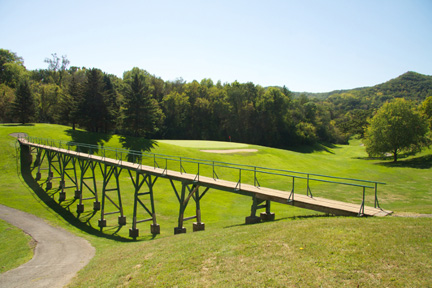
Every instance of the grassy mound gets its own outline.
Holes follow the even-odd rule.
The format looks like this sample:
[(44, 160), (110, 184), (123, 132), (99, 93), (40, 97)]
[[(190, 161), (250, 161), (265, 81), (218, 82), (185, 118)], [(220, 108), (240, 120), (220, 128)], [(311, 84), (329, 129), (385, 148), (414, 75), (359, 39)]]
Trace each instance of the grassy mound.
[[(157, 286), (202, 287), (217, 286), (222, 287), (303, 286), (373, 286), (380, 284), (393, 287), (413, 283), (412, 286), (428, 286), (432, 281), (428, 273), (431, 267), (432, 218), (400, 218), (368, 219), (328, 217), (320, 213), (279, 204), (271, 205), (278, 221), (253, 225), (243, 225), (244, 219), (250, 212), (251, 198), (210, 189), (201, 202), (202, 217), (206, 225), (206, 232), (190, 233), (192, 223), (186, 222), (188, 234), (173, 236), (173, 228), (177, 225), (178, 203), (169, 181), (159, 178), (154, 187), (157, 218), (161, 228), (161, 234), (153, 238), (148, 224), (139, 224), (140, 236), (136, 243), (127, 238), (132, 211), (133, 192), (127, 172), (123, 172), (119, 180), (128, 224), (119, 230), (115, 216), (107, 217), (108, 226), (102, 233), (97, 226), (98, 213), (93, 214), (86, 203), (85, 212), (77, 219), (76, 204), (71, 193), (67, 195), (67, 200), (59, 204), (54, 190), (44, 193), (42, 180), (31, 188), (20, 175), (17, 165), (15, 139), (7, 135), (19, 132), (40, 137), (117, 147), (130, 147), (141, 143), (140, 139), (129, 138), (71, 130), (65, 126), (39, 124), (32, 126), (0, 125), (0, 203), (37, 215), (88, 239), (97, 248), (97, 255), (73, 283), (71, 287)], [(203, 141), (195, 142), (158, 141), (152, 152), (179, 156), (253, 165), (337, 176), (382, 181), (388, 184), (378, 187), (381, 207), (400, 213), (432, 213), (432, 150), (403, 159), (396, 165), (380, 159), (368, 159), (360, 140), (353, 140), (347, 146), (317, 147), (308, 151), (298, 152), (251, 145), (239, 147), (259, 150), (252, 154), (208, 154), (199, 149), (232, 149), (236, 143)], [(361, 190), (315, 184), (312, 188), (315, 196), (357, 203), (360, 199)], [(290, 181), (261, 176), (260, 185), (286, 190), (291, 188)], [(220, 178), (237, 178), (231, 171), (221, 171)], [(186, 212), (186, 216), (193, 215), (192, 203)], [(195, 167), (185, 167), (192, 174)], [(372, 204), (372, 198), (368, 198), (368, 205)], [(415, 266), (416, 261), (423, 264)]]
[(21, 230), (11, 225), (4, 221), (0, 220), (0, 274), (6, 271), (17, 267), (25, 263), (30, 260), (33, 256), (33, 249), (35, 244), (30, 236), (26, 234)]

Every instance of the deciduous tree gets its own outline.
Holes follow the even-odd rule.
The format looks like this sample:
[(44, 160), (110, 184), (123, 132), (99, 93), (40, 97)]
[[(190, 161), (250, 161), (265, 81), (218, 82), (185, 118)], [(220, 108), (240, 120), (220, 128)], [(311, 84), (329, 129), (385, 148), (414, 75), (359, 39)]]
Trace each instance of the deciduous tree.
[(366, 151), (371, 155), (381, 155), (385, 153), (392, 153), (394, 161), (396, 163), (399, 153), (404, 152), (410, 152), (414, 153), (420, 151), (424, 146), (428, 145), (429, 142), (426, 136), (427, 130), (427, 124), (424, 118), (416, 111), (411, 103), (403, 99), (396, 99), (395, 101), (384, 104), (378, 111), (371, 121), (365, 136)]
[(432, 96), (430, 96), (422, 103), (421, 110), (426, 119), (428, 119), (429, 125), (429, 129), (432, 130)]

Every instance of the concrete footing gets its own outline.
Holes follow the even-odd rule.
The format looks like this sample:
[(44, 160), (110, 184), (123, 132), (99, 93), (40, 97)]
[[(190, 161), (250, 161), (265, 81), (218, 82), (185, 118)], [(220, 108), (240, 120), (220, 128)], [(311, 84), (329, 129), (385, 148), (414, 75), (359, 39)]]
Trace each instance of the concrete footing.
[(59, 183), (59, 187), (60, 189), (64, 189), (65, 187), (65, 181), (60, 181)]
[(65, 201), (66, 199), (66, 193), (64, 192), (59, 192), (59, 202)]
[(82, 204), (77, 204), (77, 213), (83, 213), (84, 211), (84, 205)]
[(76, 190), (74, 196), (75, 199), (80, 199), (81, 195), (81, 191), (80, 190)]
[(153, 224), (149, 225), (151, 226), (151, 234), (156, 235), (156, 234), (160, 234), (160, 225), (158, 224)]
[(179, 228), (180, 227), (175, 227), (174, 229), (174, 233), (175, 235), (180, 234), (186, 233), (186, 229), (185, 227)]
[(254, 224), (259, 223), (261, 222), (261, 218), (257, 216), (249, 216), (245, 218), (245, 223), (248, 224)]
[(98, 221), (98, 227), (103, 228), (101, 227), (106, 227), (106, 219), (101, 220), (100, 218)]
[(139, 236), (139, 229), (135, 229), (131, 228), (130, 230), (129, 228), (129, 237), (136, 238)]
[(264, 221), (271, 221), (275, 220), (275, 213), (271, 212), (269, 213), (265, 212), (261, 212), (260, 215), (261, 220)]
[(52, 188), (52, 182), (47, 182), (46, 185), (46, 190), (51, 190)]
[(118, 219), (118, 223), (121, 227), (122, 226), (126, 225), (126, 216), (119, 216)]
[(205, 223), (199, 222), (201, 223), (194, 222), (193, 225), (193, 232), (202, 231), (206, 230), (205, 229)]
[(99, 211), (101, 207), (100, 206), (100, 202), (95, 201), (94, 203), (93, 201), (93, 210), (95, 211)]

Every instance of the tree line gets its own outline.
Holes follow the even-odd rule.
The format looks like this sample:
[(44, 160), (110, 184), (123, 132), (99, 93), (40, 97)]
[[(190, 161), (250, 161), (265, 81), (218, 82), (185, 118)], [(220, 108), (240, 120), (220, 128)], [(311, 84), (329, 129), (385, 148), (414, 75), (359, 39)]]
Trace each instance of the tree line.
[(56, 53), (45, 59), (48, 68), (28, 71), (25, 67), (23, 59), (9, 50), (0, 49), (0, 122), (18, 122), (23, 123), (34, 122), (70, 125), (73, 130), (77, 127), (93, 132), (100, 132), (158, 139), (227, 140), (282, 148), (321, 143), (347, 143), (350, 136), (355, 134), (363, 136), (373, 115), (389, 96), (375, 93), (373, 97), (360, 97), (358, 92), (353, 92), (331, 95), (323, 100), (303, 95), (296, 96), (285, 87), (263, 87), (250, 82), (215, 83), (210, 79), (188, 82), (180, 78), (173, 81), (166, 81), (142, 69), (134, 68), (123, 73), (122, 78), (104, 72), (99, 69), (71, 66), (66, 56), (59, 57)]

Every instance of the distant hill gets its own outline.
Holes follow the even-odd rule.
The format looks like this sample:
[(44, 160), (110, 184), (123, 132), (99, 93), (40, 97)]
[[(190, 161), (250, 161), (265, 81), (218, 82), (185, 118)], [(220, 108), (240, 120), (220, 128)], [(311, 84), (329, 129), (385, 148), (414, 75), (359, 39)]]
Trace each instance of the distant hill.
[(396, 78), (388, 81), (382, 84), (360, 90), (360, 95), (364, 96), (381, 95), (386, 96), (390, 96), (393, 98), (404, 98), (408, 100), (418, 101), (422, 101), (429, 96), (432, 96), (432, 76), (424, 75), (419, 73), (413, 72), (407, 72)]
[(337, 90), (329, 92), (321, 93), (297, 92), (293, 92), (294, 96), (298, 97), (303, 94), (309, 98), (312, 99), (324, 100), (334, 95), (347, 94), (352, 94), (361, 98), (372, 98), (379, 97), (381, 101), (380, 102), (394, 98), (404, 98), (408, 100), (412, 100), (418, 102), (422, 101), (429, 96), (432, 96), (432, 76), (420, 74), (415, 72), (409, 71), (399, 76), (384, 83), (370, 87), (366, 87), (343, 90)]

